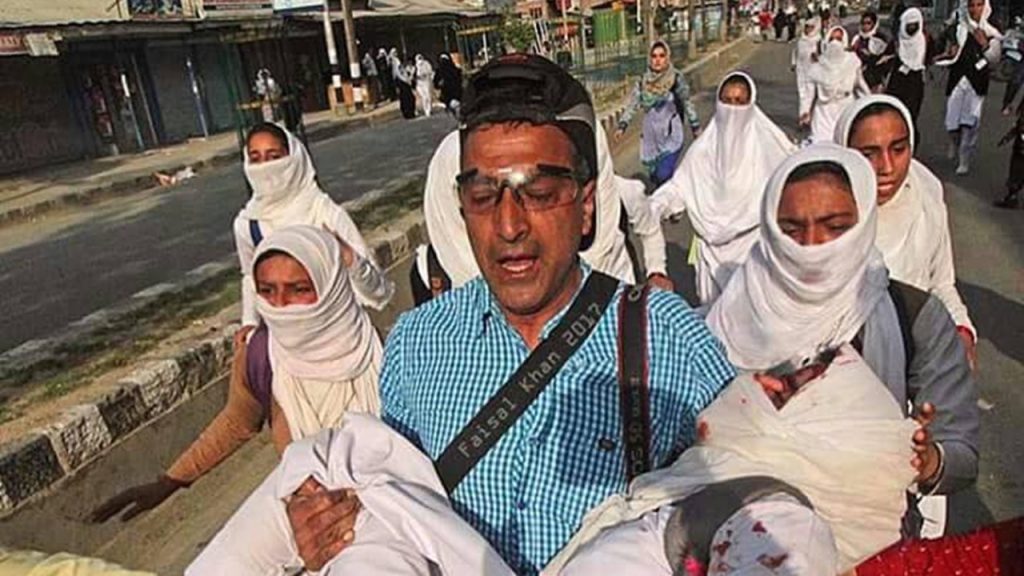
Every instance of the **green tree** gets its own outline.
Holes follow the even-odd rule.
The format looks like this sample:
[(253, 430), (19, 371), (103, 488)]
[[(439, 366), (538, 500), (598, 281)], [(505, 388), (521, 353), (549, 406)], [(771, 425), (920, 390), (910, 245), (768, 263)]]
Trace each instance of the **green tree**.
[(528, 52), (535, 39), (534, 29), (530, 21), (522, 17), (510, 8), (506, 8), (503, 12), (503, 17), (500, 31), (502, 38), (507, 50), (511, 52)]

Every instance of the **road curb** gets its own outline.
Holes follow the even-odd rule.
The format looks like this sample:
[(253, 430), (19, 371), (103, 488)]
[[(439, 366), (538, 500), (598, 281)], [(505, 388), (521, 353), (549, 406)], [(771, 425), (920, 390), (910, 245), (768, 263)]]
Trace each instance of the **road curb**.
[[(124, 179), (111, 183), (87, 188), (29, 205), (10, 209), (0, 213), (0, 228), (31, 220), (61, 208), (65, 208), (89, 205), (105, 199), (140, 193), (157, 187), (151, 174), (147, 174)], [(308, 143), (314, 143), (333, 138), (350, 131), (361, 129), (393, 121), (401, 117), (398, 107), (373, 115), (340, 122), (326, 122), (318, 128), (307, 133)], [(233, 149), (187, 164), (161, 166), (157, 171), (172, 173), (190, 167), (197, 172), (229, 165), (239, 162), (240, 154), (238, 150)]]
[[(232, 337), (238, 325), (231, 325), (212, 336), (206, 337), (172, 357), (145, 362), (119, 381), (114, 390), (106, 392), (90, 402), (77, 405), (62, 412), (53, 422), (0, 445), (0, 518), (10, 515), (24, 504), (42, 496), (135, 431), (186, 401), (229, 370), (232, 357)], [(233, 256), (192, 270), (180, 283), (158, 285), (132, 296), (127, 303), (97, 312), (75, 323), (79, 335), (89, 330), (99, 330), (126, 310), (135, 310), (163, 294), (183, 291), (236, 269), (238, 263)], [(389, 268), (409, 255), (427, 237), (422, 212), (417, 210), (409, 213), (390, 225), (374, 230), (369, 241), (372, 250), (382, 268)], [(63, 335), (56, 338), (29, 342), (0, 356), (0, 362), (29, 361), (32, 356), (39, 362), (47, 351), (57, 351), (69, 336)]]

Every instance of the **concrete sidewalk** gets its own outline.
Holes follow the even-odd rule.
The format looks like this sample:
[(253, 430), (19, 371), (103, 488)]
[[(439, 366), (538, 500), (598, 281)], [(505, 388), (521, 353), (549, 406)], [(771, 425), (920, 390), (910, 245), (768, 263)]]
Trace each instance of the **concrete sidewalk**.
[[(35, 218), (55, 209), (94, 202), (105, 197), (135, 193), (158, 185), (153, 172), (173, 173), (188, 166), (197, 172), (237, 161), (240, 157), (238, 139), (234, 130), (140, 153), (106, 157), (41, 168), (0, 179), (0, 227)], [(346, 131), (400, 118), (398, 103), (388, 103), (372, 111), (351, 115), (336, 116), (329, 110), (304, 115), (306, 134), (310, 142), (328, 139)]]

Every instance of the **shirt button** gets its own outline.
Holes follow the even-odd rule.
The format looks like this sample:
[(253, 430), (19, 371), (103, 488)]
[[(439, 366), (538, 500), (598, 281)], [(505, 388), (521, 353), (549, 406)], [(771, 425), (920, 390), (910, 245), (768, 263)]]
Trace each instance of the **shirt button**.
[(525, 510), (527, 507), (527, 503), (524, 501), (521, 501), (517, 502), (516, 507), (520, 510)]
[(601, 438), (598, 442), (598, 448), (603, 451), (608, 452), (612, 451), (615, 447), (615, 442), (607, 438)]

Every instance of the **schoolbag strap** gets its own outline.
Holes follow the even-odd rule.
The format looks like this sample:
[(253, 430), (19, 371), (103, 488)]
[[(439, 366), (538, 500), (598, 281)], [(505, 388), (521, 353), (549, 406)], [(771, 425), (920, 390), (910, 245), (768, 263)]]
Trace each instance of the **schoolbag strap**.
[(627, 482), (652, 469), (649, 376), (647, 352), (647, 302), (650, 289), (648, 284), (627, 287), (624, 291), (619, 304), (618, 359), (619, 363), (620, 409), (622, 425), (625, 471)]
[(434, 464), (446, 492), (451, 494), (473, 468), (525, 412), (594, 330), (606, 310), (618, 287), (618, 280), (594, 270), (568, 311), (549, 334), (478, 412), (451, 441)]
[(248, 220), (250, 236), (254, 247), (259, 245), (263, 238), (262, 232), (260, 228), (259, 221), (255, 219)]
[(269, 332), (266, 324), (261, 324), (252, 334), (246, 347), (246, 383), (251, 394), (261, 405), (265, 419), (269, 425), (271, 418), (272, 388), (273, 372), (269, 357)]
[(431, 244), (427, 246), (427, 264), (429, 283), (429, 288), (434, 298), (438, 297), (451, 289), (451, 281), (449, 276), (440, 263), (434, 248)]
[(890, 280), (888, 287), (888, 292), (896, 310), (905, 354), (905, 369), (908, 374), (916, 352), (916, 347), (913, 335), (913, 327), (928, 297), (927, 293), (907, 284), (896, 281)]

